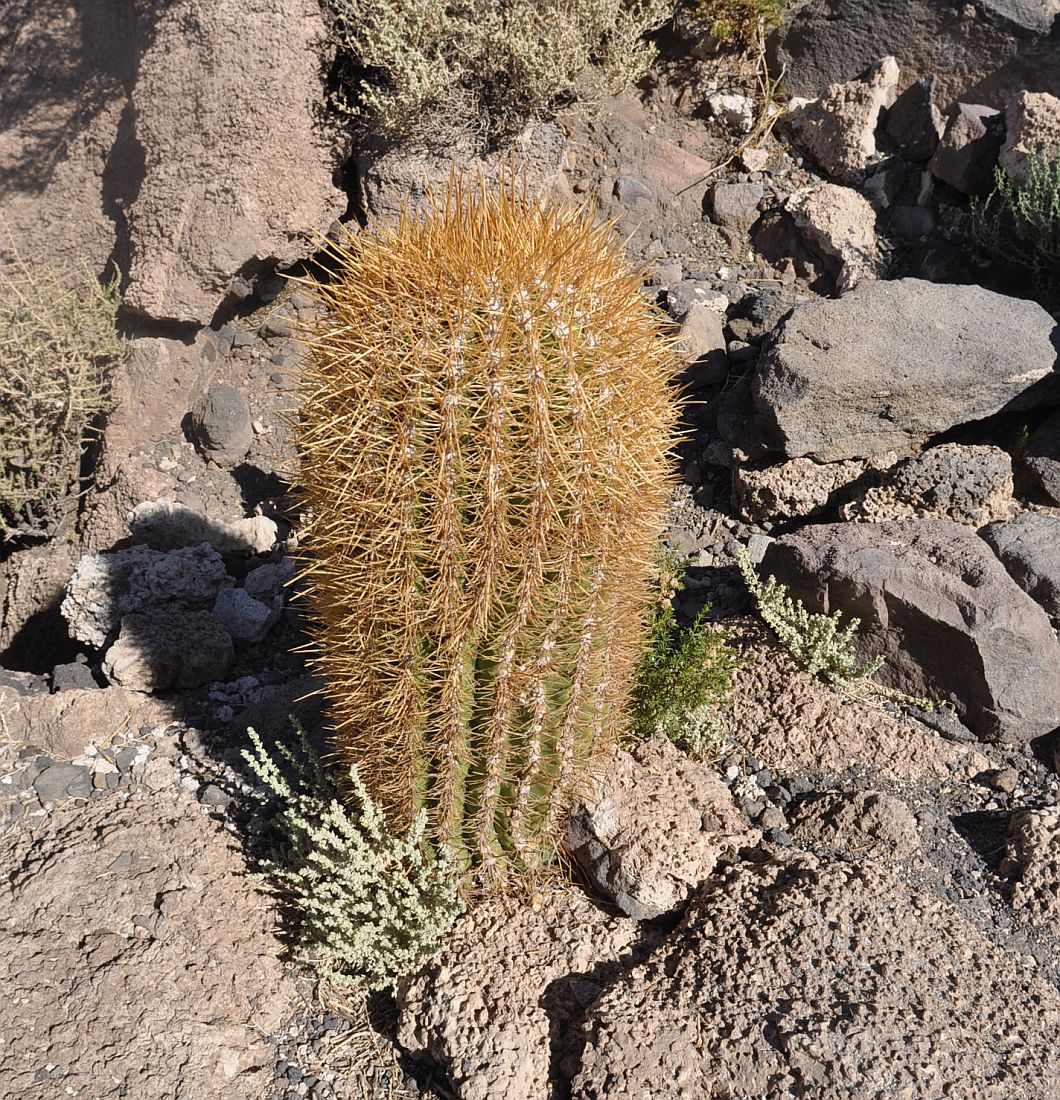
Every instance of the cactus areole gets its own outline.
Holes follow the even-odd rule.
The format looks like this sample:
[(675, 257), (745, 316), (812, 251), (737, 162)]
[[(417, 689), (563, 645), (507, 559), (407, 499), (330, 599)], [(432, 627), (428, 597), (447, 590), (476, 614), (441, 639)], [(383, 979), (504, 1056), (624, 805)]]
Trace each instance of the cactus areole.
[(352, 761), (396, 830), (426, 810), (432, 844), (452, 851), (482, 887), (497, 887), (551, 863), (572, 801), (624, 727), (631, 674), (643, 642), (652, 560), (671, 492), (676, 399), (671, 383), (677, 364), (660, 312), (641, 295), (642, 273), (628, 266), (610, 226), (595, 224), (589, 211), (544, 208), (511, 181), (496, 190), (453, 182), (419, 214), (406, 211), (395, 224), (375, 226), (331, 246), (334, 278), (309, 281), (327, 309), (303, 334), (307, 351), (297, 435), (302, 489), (310, 514), (308, 584), (317, 666), (324, 678), (338, 751)]

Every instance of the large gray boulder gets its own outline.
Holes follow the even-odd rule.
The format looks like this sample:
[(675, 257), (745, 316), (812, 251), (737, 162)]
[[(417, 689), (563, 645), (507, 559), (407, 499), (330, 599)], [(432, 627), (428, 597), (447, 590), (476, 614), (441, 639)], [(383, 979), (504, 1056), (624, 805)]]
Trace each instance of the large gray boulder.
[(1028, 173), (1028, 155), (1034, 152), (1051, 151), (1054, 156), (1060, 145), (1060, 98), (1051, 94), (1022, 91), (1009, 101), (1006, 108), (1007, 132), (1005, 143), (999, 154), (1000, 164), (1010, 179), (1018, 184), (1025, 183)]
[(1041, 605), (1051, 617), (1060, 619), (1060, 515), (1027, 512), (1010, 522), (990, 524), (980, 533), (997, 555), (1017, 584)]
[(806, 455), (822, 462), (869, 457), (890, 450), (911, 453), (937, 433), (1005, 411), (1027, 410), (1055, 402), (1060, 393), (1055, 324), (1038, 303), (1003, 296), (976, 286), (939, 285), (911, 278), (887, 282), (868, 282), (839, 300), (818, 300), (798, 306), (760, 359), (750, 386), (750, 417), (718, 425), (729, 440), (753, 454), (776, 452), (792, 458)]
[(895, 55), (903, 71), (913, 78), (933, 73), (939, 74), (939, 103), (944, 106), (974, 87), (989, 95), (979, 101), (1000, 107), (1019, 87), (1053, 91), (1060, 75), (1055, 43), (1048, 40), (1055, 18), (1060, 12), (1060, 0), (980, 0), (974, 5), (945, 0), (810, 0), (786, 6), (783, 24), (769, 39), (771, 70), (778, 73), (784, 65), (786, 91), (797, 96), (817, 96), (831, 83), (850, 80), (885, 53)]
[(857, 645), (863, 658), (882, 656), (885, 663), (876, 677), (883, 683), (907, 693), (952, 703), (963, 721), (983, 739), (1025, 742), (1060, 726), (1060, 646), (1045, 612), (1012, 579), (984, 542), (972, 530), (946, 520), (918, 520), (816, 526), (779, 538), (768, 547), (761, 568), (778, 579), (812, 611), (860, 617), (862, 624)]
[(344, 211), (347, 199), (332, 179), (341, 159), (340, 140), (319, 127), (326, 53), (324, 20), (317, 0), (77, 0), (65, 6), (12, 0), (3, 6), (0, 66), (5, 73), (0, 92), (0, 219), (10, 227), (12, 243), (25, 257), (101, 270), (113, 258), (127, 278), (126, 305), (153, 318), (206, 324), (226, 297), (245, 294), (259, 271), (306, 257), (316, 248), (314, 237)]

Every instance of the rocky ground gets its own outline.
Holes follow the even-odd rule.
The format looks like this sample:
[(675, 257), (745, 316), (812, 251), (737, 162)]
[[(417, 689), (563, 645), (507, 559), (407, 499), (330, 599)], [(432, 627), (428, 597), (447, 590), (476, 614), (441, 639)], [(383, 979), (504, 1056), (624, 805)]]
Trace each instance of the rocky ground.
[[(970, 239), (968, 204), (999, 164), (1018, 177), (1027, 148), (1060, 140), (1057, 4), (988, 0), (957, 13), (929, 0), (811, 0), (792, 8), (767, 51), (792, 100), (771, 110), (756, 98), (756, 65), (688, 33), (663, 33), (661, 58), (643, 84), (588, 111), (576, 105), (520, 134), (513, 154), (533, 187), (555, 202), (593, 200), (647, 267), (646, 290), (679, 325), (690, 402), (668, 540), (690, 563), (677, 610), (686, 622), (704, 606), (741, 652), (718, 758), (697, 762), (660, 740), (621, 753), (571, 825), (572, 882), (464, 917), (439, 958), (388, 997), (346, 995), (289, 962), (284, 907), (248, 872), (270, 844), (269, 811), (241, 754), (250, 725), (267, 741), (290, 739), (292, 713), (325, 745), (294, 578), (300, 526), (286, 421), (300, 354), (295, 328), (317, 308), (294, 281), (331, 221), (389, 215), (458, 162), (499, 172), (509, 154), (399, 147), (368, 156), (320, 118), (319, 15), (311, 0), (245, 4), (77, 5), (68, 12), (7, 0), (0, 54), (13, 77), (0, 95), (0, 144), (22, 167), (3, 179), (0, 214), (17, 243), (46, 259), (121, 264), (132, 355), (114, 382), (116, 405), (90, 455), (90, 485), (70, 531), (0, 551), (0, 844), (6, 868), (0, 935), (7, 995), (0, 1007), (0, 1094), (13, 1097), (459, 1097), (463, 1100), (656, 1097), (1054, 1097), (1060, 1086), (1060, 386), (1056, 302), (1017, 270), (993, 263)], [(735, 563), (740, 544), (813, 608), (859, 615), (864, 656), (884, 655), (881, 683), (950, 706), (926, 710), (850, 699), (803, 672), (754, 617)]]

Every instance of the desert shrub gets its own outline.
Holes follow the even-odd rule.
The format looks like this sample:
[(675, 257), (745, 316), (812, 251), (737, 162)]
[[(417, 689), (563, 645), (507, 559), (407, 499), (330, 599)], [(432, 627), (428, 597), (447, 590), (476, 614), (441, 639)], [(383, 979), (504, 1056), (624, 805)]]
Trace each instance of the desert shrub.
[(675, 553), (663, 553), (659, 560), (659, 599), (653, 610), (647, 644), (637, 666), (631, 696), (631, 737), (639, 740), (662, 734), (694, 756), (707, 757), (724, 737), (724, 709), (733, 671), (739, 664), (735, 653), (727, 643), (727, 634), (712, 629), (706, 621), (710, 608), (706, 606), (691, 625), (681, 630), (677, 625), (671, 599), (681, 589), (681, 568)]
[(349, 797), (343, 798), (303, 736), (301, 758), (277, 745), (295, 775), (289, 783), (254, 731), (250, 730), (253, 751), (243, 754), (249, 766), (283, 804), (274, 824), (283, 840), (271, 857), (261, 861), (262, 874), (285, 898), (298, 919), (297, 940), (302, 961), (329, 972), (337, 982), (372, 989), (384, 987), (419, 968), (437, 952), (441, 940), (462, 911), (455, 868), (443, 857), (428, 856), (424, 840), (426, 816), (421, 812), (402, 839), (388, 835), (382, 812), (375, 806), (352, 766), (349, 772)]
[(655, 55), (641, 37), (670, 17), (672, 4), (659, 0), (458, 0), (323, 0), (331, 18), (331, 34), (339, 52), (340, 87), (337, 95), (340, 105), (364, 115), (386, 136), (423, 128), (425, 114), (434, 120), (458, 103), (460, 113), (476, 113), (486, 118), (488, 128), (499, 132), (546, 110), (568, 92), (588, 65), (592, 65), (601, 91), (617, 90), (638, 80), (647, 70)]
[(1014, 183), (1000, 167), (996, 171), (994, 189), (987, 198), (972, 203), (973, 229), (977, 240), (989, 252), (1030, 269), (1035, 274), (1052, 280), (1060, 278), (1060, 150), (1038, 148), (1028, 153), (1026, 179), (1021, 183)]
[(758, 38), (760, 26), (767, 31), (779, 25), (783, 14), (783, 0), (693, 0), (689, 13), (692, 20), (707, 28), (714, 39), (722, 45), (754, 46)]
[(649, 644), (638, 665), (632, 697), (632, 733), (637, 739), (662, 734), (695, 756), (706, 757), (718, 746), (724, 734), (723, 712), (726, 696), (737, 661), (736, 655), (728, 645), (725, 634), (712, 629), (705, 620), (710, 608), (706, 607), (688, 628), (679, 629), (671, 606), (668, 602), (659, 606), (654, 616), (649, 637)]
[(75, 481), (86, 430), (105, 408), (107, 372), (125, 355), (125, 344), (116, 331), (115, 321), (120, 299), (116, 283), (104, 285), (86, 276), (77, 287), (69, 274), (46, 268), (31, 269), (16, 258), (0, 264), (0, 537), (47, 534), (60, 522), (70, 490)]
[(861, 620), (855, 617), (842, 626), (842, 612), (829, 615), (810, 613), (800, 601), (791, 597), (784, 586), (771, 575), (763, 582), (756, 572), (746, 549), (742, 547), (738, 557), (739, 568), (761, 618), (795, 659), (814, 675), (842, 690), (851, 690), (856, 683), (871, 678), (882, 665), (882, 657), (860, 665), (853, 643)]

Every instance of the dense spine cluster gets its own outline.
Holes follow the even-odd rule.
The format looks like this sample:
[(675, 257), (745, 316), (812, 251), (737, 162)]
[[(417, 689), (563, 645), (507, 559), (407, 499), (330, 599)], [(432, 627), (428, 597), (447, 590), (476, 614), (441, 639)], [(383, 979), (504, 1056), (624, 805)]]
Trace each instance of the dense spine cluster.
[(394, 828), (404, 828), (425, 808), (432, 841), (453, 851), (487, 886), (551, 860), (565, 811), (599, 755), (622, 732), (632, 670), (643, 644), (652, 551), (661, 527), (672, 480), (669, 456), (676, 416), (671, 345), (606, 225), (595, 225), (587, 212), (543, 208), (510, 185), (496, 192), (453, 184), (424, 217), (407, 212), (396, 222), (334, 244), (335, 278), (313, 284), (328, 310), (305, 337), (309, 349), (298, 433), (303, 492), (313, 515), (309, 596), (317, 625), (318, 666), (325, 677), (339, 749), (354, 763)]

